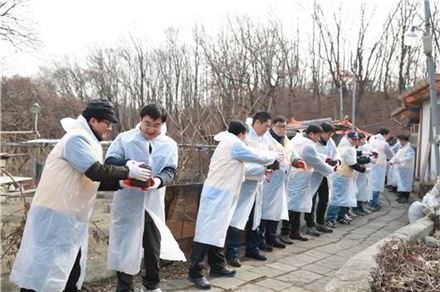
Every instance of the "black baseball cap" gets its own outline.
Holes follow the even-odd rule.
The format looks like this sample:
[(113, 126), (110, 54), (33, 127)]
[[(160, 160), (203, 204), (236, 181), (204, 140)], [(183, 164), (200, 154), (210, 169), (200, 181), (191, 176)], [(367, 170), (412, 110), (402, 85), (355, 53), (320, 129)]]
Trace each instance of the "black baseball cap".
[(353, 140), (359, 140), (359, 136), (357, 132), (349, 132), (347, 135), (347, 137)]
[(114, 107), (112, 103), (109, 101), (105, 99), (92, 99), (87, 105), (82, 114), (86, 120), (88, 120), (93, 117), (94, 118), (107, 120), (113, 123), (117, 123), (119, 122), (114, 111)]

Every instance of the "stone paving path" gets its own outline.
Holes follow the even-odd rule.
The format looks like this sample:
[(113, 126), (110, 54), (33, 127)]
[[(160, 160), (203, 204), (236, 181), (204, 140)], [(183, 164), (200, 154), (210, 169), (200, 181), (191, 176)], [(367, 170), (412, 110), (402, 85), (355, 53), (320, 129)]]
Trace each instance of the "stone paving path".
[[(350, 225), (337, 225), (332, 234), (323, 234), (319, 237), (308, 237), (309, 241), (303, 242), (297, 241), (283, 249), (276, 249), (272, 252), (266, 253), (268, 260), (263, 262), (245, 258), (241, 259), (242, 267), (237, 269), (237, 275), (233, 278), (208, 278), (212, 285), (211, 291), (321, 291), (340, 267), (351, 257), (405, 225), (408, 224), (407, 213), (408, 204), (400, 204), (395, 201), (396, 196), (386, 191), (382, 196), (382, 210), (363, 217), (356, 217)], [(187, 279), (179, 279), (162, 282), (161, 287), (163, 291), (199, 291)]]

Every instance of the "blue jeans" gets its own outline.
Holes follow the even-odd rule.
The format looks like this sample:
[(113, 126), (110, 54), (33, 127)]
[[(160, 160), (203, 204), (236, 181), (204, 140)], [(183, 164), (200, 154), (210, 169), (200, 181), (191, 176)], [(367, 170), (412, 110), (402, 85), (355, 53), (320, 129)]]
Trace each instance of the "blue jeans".
[(373, 191), (372, 195), (372, 200), (370, 200), (369, 205), (375, 207), (376, 207), (380, 205), (379, 199), (380, 193), (380, 191)]
[[(259, 246), (258, 248), (259, 242), (259, 229), (257, 226), (256, 230), (252, 230), (253, 221), (253, 216), (252, 217), (252, 218), (248, 219), (245, 230), (246, 254), (247, 253), (252, 253), (256, 254), (260, 253)], [(253, 212), (252, 211), (252, 216), (253, 214)]]
[(327, 221), (331, 221), (333, 222), (338, 218), (343, 218), (346, 213), (346, 207), (334, 206), (329, 206), (327, 212)]
[(240, 251), (240, 229), (238, 229), (234, 227), (229, 226), (228, 229), (225, 242), (225, 256), (227, 259), (238, 258)]
[(359, 212), (363, 212), (365, 211), (362, 204), (364, 202), (362, 201), (357, 201), (357, 207), (353, 208), (355, 211)]

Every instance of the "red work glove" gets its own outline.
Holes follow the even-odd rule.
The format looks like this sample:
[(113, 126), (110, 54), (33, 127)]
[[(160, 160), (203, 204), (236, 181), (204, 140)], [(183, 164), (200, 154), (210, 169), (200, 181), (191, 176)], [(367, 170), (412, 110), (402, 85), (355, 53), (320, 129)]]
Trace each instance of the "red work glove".
[[(136, 188), (146, 191), (149, 186), (150, 186), (150, 180), (145, 182), (141, 181), (138, 181), (131, 178), (126, 178), (128, 179), (123, 180), (121, 186), (128, 188)], [(142, 186), (139, 182), (142, 182), (143, 184)]]
[(305, 170), (305, 162), (301, 160), (300, 160), (296, 163), (295, 167), (298, 168)]
[(161, 183), (161, 179), (157, 178), (155, 178), (151, 177), (149, 180), (149, 185), (148, 189), (151, 190), (151, 189), (155, 189), (159, 188), (159, 187)]

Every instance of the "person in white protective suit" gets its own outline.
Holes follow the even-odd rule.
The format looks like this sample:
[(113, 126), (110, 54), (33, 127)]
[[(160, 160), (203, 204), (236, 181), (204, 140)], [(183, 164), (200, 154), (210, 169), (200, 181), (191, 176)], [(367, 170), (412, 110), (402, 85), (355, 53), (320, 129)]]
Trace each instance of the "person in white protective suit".
[[(386, 187), (391, 191), (395, 193), (397, 193), (397, 183), (396, 166), (392, 165), (388, 165), (387, 169), (386, 182)], [(401, 148), (400, 140), (399, 142), (400, 136), (399, 134), (396, 139), (396, 141), (391, 147), (391, 149), (394, 155), (398, 152), (397, 151)]]
[(210, 275), (214, 277), (231, 277), (235, 276), (235, 271), (226, 268), (224, 257), (221, 250), (224, 246), (227, 230), (236, 206), (242, 183), (244, 179), (245, 169), (244, 162), (248, 162), (266, 165), (273, 163), (277, 156), (276, 152), (255, 150), (244, 143), (247, 132), (247, 125), (241, 121), (236, 120), (229, 123), (228, 131), (216, 135), (214, 139), (220, 142), (212, 156), (207, 177), (200, 196), (200, 200), (189, 268), (188, 279), (200, 289), (210, 289), (211, 285), (203, 274), (205, 256), (207, 255), (210, 268)]
[(377, 134), (370, 137), (369, 142), (371, 146), (378, 154), (377, 161), (372, 167), (370, 176), (371, 176), (372, 195), (372, 199), (369, 201), (368, 208), (374, 212), (380, 210), (381, 207), (380, 202), (380, 194), (384, 189), (384, 185), (387, 167), (387, 160), (391, 159), (394, 155), (389, 144), (385, 141), (388, 139), (390, 132), (388, 129), (384, 128), (379, 130)]
[(88, 238), (88, 223), (92, 212), (98, 189), (103, 190), (116, 190), (125, 185), (122, 181), (128, 177), (143, 181), (147, 181), (150, 175), (148, 170), (140, 167), (140, 163), (132, 161), (122, 166), (109, 166), (103, 164), (103, 152), (100, 141), (107, 138), (112, 128), (112, 124), (118, 122), (111, 103), (103, 99), (96, 99), (89, 102), (86, 108), (76, 120), (71, 118), (62, 119), (61, 123), (66, 133), (49, 154), (29, 211), (20, 247), (10, 274), (10, 280), (21, 287), (21, 292), (37, 291), (41, 292), (80, 291), (85, 276)]
[(347, 213), (349, 207), (357, 207), (355, 183), (356, 172), (366, 172), (366, 166), (359, 164), (355, 147), (359, 145), (359, 137), (357, 132), (349, 132), (346, 136), (342, 138), (338, 146), (338, 156), (341, 160), (341, 164), (333, 176), (332, 181), (332, 192), (327, 213), (327, 226), (331, 228), (335, 228), (335, 219), (342, 224), (351, 224), (351, 219)]
[(140, 272), (142, 256), (146, 273), (142, 278), (147, 291), (160, 291), (159, 285), (160, 259), (185, 261), (185, 257), (171, 233), (165, 224), (165, 196), (166, 186), (174, 180), (178, 159), (178, 150), (176, 142), (165, 134), (164, 127), (167, 116), (165, 109), (155, 104), (150, 104), (140, 109), (140, 123), (134, 128), (118, 135), (107, 151), (105, 164), (122, 165), (131, 159), (144, 162), (151, 170), (151, 177), (147, 188), (142, 189), (124, 188), (114, 193), (111, 214), (108, 255), (108, 268), (117, 272), (117, 292), (133, 291), (132, 284), (134, 275)]
[(404, 135), (400, 135), (400, 140), (401, 147), (396, 154), (390, 161), (390, 165), (395, 166), (396, 168), (397, 190), (399, 195), (398, 202), (401, 203), (408, 203), (409, 196), (412, 190), (413, 179), (414, 169), (414, 165), (415, 153), (409, 142), (409, 136)]
[(317, 151), (316, 143), (320, 138), (322, 131), (321, 127), (314, 125), (309, 125), (303, 134), (297, 134), (290, 140), (290, 146), (305, 163), (305, 168), (291, 168), (287, 180), (287, 190), (288, 200), (289, 220), (282, 223), (281, 236), (289, 236), (290, 239), (305, 241), (309, 239), (300, 235), (300, 217), (301, 213), (310, 213), (312, 208), (312, 200), (313, 196), (312, 189), (316, 192), (317, 186), (312, 185), (312, 175), (315, 170), (325, 176), (330, 175), (333, 171), (333, 167), (325, 163), (325, 157)]
[[(311, 183), (314, 188), (311, 191), (313, 195), (312, 202), (312, 208), (310, 213), (305, 213), (304, 218), (306, 222), (306, 234), (313, 236), (320, 236), (320, 232), (327, 233), (333, 233), (332, 229), (326, 226), (325, 215), (329, 198), (329, 183), (331, 180), (326, 176), (322, 175), (322, 173), (318, 171), (314, 171), (312, 175)], [(336, 145), (332, 138), (334, 131), (334, 127), (328, 123), (323, 123), (321, 126), (323, 132), (316, 144), (317, 146), (317, 151), (322, 154), (329, 165), (336, 166), (341, 163), (338, 158)], [(318, 197), (318, 201), (316, 211), (316, 223), (315, 220), (315, 212), (316, 200)]]
[[(284, 151), (285, 155), (285, 160), (281, 162), (279, 168), (268, 174), (268, 178), (263, 181), (262, 206), (262, 211), (260, 227), (260, 249), (271, 251), (273, 247), (280, 248), (284, 248), (287, 246), (277, 238), (277, 233), (278, 225), (280, 220), (288, 220), (287, 195), (285, 183), (287, 174), (290, 169), (290, 166), (297, 167), (302, 160), (297, 157), (291, 164), (289, 160), (291, 150), (289, 147), (289, 140), (286, 135), (287, 119), (283, 116), (278, 116), (273, 119), (271, 129), (265, 135), (269, 137), (269, 140), (275, 142), (275, 147), (279, 147), (280, 151)], [(288, 244), (292, 244), (289, 238)]]
[(357, 149), (358, 155), (358, 161), (362, 158), (366, 168), (366, 172), (362, 173), (361, 172), (357, 173), (356, 182), (356, 194), (357, 206), (353, 208), (354, 214), (362, 216), (370, 214), (364, 209), (363, 204), (371, 199), (371, 182), (370, 171), (372, 166), (376, 161), (378, 154), (371, 148), (370, 144), (366, 142), (366, 136), (362, 133), (358, 133), (360, 141), (360, 145)]
[[(245, 243), (246, 245), (245, 256), (259, 260), (266, 260), (267, 258), (260, 252), (259, 245), (259, 234), (258, 229), (261, 219), (262, 193), (262, 186), (265, 173), (265, 169), (264, 165), (252, 163), (245, 163), (245, 179), (242, 184), (237, 204), (228, 228), (225, 245), (225, 256), (228, 264), (235, 267), (242, 266), (239, 260), (240, 248), (240, 231), (245, 229)], [(278, 156), (283, 156), (282, 150), (265, 135), (271, 124), (271, 115), (263, 110), (254, 114), (252, 118), (247, 121), (249, 126), (246, 140), (246, 144), (253, 149), (281, 151)], [(278, 161), (283, 159), (278, 158), (277, 162), (270, 166), (272, 168), (280, 168), (274, 166), (279, 165)]]

